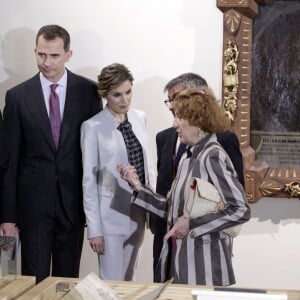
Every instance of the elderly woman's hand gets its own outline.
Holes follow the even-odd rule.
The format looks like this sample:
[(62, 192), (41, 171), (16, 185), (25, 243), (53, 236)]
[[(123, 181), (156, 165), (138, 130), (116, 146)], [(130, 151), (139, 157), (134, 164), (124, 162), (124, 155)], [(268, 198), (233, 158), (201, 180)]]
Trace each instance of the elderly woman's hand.
[(184, 216), (178, 217), (175, 223), (172, 228), (168, 231), (164, 237), (164, 239), (165, 241), (169, 239), (172, 236), (176, 238), (177, 239), (181, 239), (185, 238), (188, 234), (190, 230), (189, 223), (189, 219)]
[(135, 167), (129, 164), (125, 165), (124, 165), (121, 163), (117, 165), (117, 169), (120, 174), (122, 179), (126, 180), (135, 191), (139, 191), (142, 185), (137, 174)]

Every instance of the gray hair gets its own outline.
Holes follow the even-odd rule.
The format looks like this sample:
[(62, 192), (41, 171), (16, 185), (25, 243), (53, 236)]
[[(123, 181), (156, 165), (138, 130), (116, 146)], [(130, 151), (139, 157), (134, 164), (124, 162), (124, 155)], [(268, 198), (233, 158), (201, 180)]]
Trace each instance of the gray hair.
[(208, 86), (206, 80), (199, 75), (194, 73), (184, 73), (174, 78), (168, 82), (164, 88), (164, 92), (165, 92), (176, 85), (178, 85), (180, 84), (187, 88), (196, 88), (201, 89)]

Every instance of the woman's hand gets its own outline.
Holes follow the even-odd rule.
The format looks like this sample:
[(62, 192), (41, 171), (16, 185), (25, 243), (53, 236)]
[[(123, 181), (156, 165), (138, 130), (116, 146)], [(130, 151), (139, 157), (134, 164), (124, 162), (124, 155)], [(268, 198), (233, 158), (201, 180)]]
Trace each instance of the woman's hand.
[(173, 227), (168, 231), (164, 237), (165, 242), (168, 239), (173, 236), (174, 237), (177, 239), (181, 239), (185, 238), (188, 234), (190, 230), (189, 223), (189, 219), (183, 216), (182, 216), (178, 218), (177, 219)]
[(125, 165), (121, 164), (117, 164), (117, 169), (121, 176), (121, 178), (127, 181), (135, 191), (139, 191), (142, 185), (137, 174), (135, 167), (129, 164)]
[(90, 247), (91, 245), (92, 250), (98, 254), (103, 255), (105, 254), (105, 246), (104, 237), (102, 236), (98, 236), (100, 237), (97, 237), (89, 239)]

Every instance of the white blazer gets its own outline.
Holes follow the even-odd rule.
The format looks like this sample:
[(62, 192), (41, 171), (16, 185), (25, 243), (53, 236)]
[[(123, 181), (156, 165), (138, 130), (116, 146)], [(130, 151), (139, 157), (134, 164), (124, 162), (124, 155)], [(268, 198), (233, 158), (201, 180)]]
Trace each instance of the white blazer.
[[(132, 205), (130, 202), (132, 191), (128, 184), (120, 176), (116, 168), (118, 163), (128, 163), (128, 158), (125, 143), (122, 134), (117, 128), (119, 124), (113, 116), (106, 106), (103, 110), (83, 123), (81, 127), (81, 143), (83, 167), (83, 201), (87, 227), (87, 237), (91, 238), (108, 234), (128, 234), (132, 210)], [(145, 176), (145, 183), (153, 188), (155, 185), (155, 174), (152, 162), (150, 147), (147, 134), (145, 113), (131, 108), (127, 113), (127, 117), (132, 126), (132, 128), (143, 149)]]

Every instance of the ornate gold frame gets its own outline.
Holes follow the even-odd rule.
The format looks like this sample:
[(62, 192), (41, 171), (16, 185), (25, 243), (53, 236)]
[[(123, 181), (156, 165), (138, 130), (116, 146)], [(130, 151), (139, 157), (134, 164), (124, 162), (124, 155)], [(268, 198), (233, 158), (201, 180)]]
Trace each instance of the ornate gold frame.
[(250, 144), (250, 127), (252, 68), (252, 29), (253, 19), (258, 13), (258, 4), (267, 4), (271, 0), (217, 0), (217, 6), (223, 13), (223, 89), (222, 93), (223, 101), (223, 105), (228, 116), (232, 121), (232, 131), (236, 133), (239, 139), (244, 163), (245, 186), (247, 197), (249, 202), (255, 202), (264, 197), (283, 197), (285, 198), (296, 197), (300, 198), (300, 168), (276, 168), (270, 167), (265, 161), (255, 161), (255, 153)]

